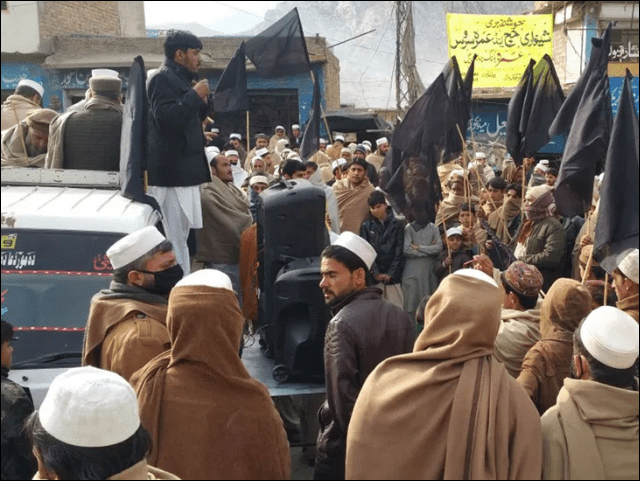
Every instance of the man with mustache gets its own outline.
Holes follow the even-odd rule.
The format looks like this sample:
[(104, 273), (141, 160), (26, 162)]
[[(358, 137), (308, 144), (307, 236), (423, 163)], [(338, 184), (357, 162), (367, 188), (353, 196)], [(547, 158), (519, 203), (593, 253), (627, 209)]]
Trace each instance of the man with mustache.
[(364, 381), (379, 363), (389, 357), (411, 351), (415, 337), (415, 326), (403, 309), (383, 300), (381, 289), (370, 287), (369, 272), (376, 257), (376, 252), (370, 244), (352, 232), (344, 232), (337, 241), (323, 252), (321, 267), (322, 280), (320, 284), (326, 302), (331, 308), (333, 318), (327, 327), (324, 350), (325, 378), (327, 390), (327, 400), (320, 409), (319, 418), (321, 427), (316, 452), (315, 479), (344, 479), (347, 431), (353, 407)]

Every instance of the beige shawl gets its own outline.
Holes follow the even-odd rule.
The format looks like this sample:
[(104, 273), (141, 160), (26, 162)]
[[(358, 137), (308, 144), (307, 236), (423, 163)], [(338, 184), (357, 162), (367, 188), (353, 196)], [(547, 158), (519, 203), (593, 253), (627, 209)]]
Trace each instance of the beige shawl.
[(214, 176), (211, 182), (201, 186), (201, 193), (203, 228), (197, 231), (197, 252), (194, 258), (199, 261), (227, 264), (238, 264), (240, 253), (240, 238), (242, 234), (252, 223), (252, 218), (247, 200), (243, 192), (234, 186), (232, 182), (226, 183)]
[(375, 189), (366, 177), (359, 186), (354, 186), (348, 178), (338, 181), (332, 186), (336, 196), (338, 204), (340, 223), (340, 232), (350, 231), (360, 236), (360, 227), (369, 213), (368, 197)]
[(524, 358), (528, 351), (539, 341), (541, 336), (540, 329), (540, 307), (541, 301), (535, 309), (523, 311), (508, 309), (502, 309), (502, 320), (495, 344), (494, 357), (505, 365), (505, 367), (511, 376), (515, 378), (519, 376)]
[(476, 203), (480, 200), (474, 196), (471, 197), (456, 195), (452, 190), (442, 202), (439, 207), (436, 217), (436, 225), (446, 224), (450, 221), (458, 218), (461, 205), (469, 202)]
[(43, 167), (45, 162), (46, 153), (37, 155), (33, 157), (28, 157), (25, 144), (26, 140), (26, 133), (28, 128), (25, 120), (2, 132), (1, 139), (1, 167)]
[(488, 216), (488, 221), (489, 225), (499, 239), (504, 243), (508, 243), (512, 240), (507, 227), (512, 220), (520, 214), (522, 200), (516, 197), (511, 198)]
[(542, 418), (544, 463), (543, 468), (543, 479), (638, 479), (639, 421), (639, 392), (617, 388), (593, 381), (566, 379), (557, 399), (557, 404), (546, 412)]
[(501, 290), (481, 280), (454, 275), (445, 278), (426, 306), (424, 329), (415, 344), (413, 353), (393, 357), (381, 363), (367, 379), (356, 403), (348, 433), (346, 465), (347, 479), (539, 479), (541, 471), (541, 434), (538, 414), (526, 394), (491, 355), (500, 320)]

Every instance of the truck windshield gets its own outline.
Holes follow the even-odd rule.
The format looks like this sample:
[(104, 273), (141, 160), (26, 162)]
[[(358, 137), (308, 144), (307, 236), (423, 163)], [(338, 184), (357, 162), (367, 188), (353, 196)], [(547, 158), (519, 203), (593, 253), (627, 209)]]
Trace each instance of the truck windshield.
[(112, 268), (104, 254), (109, 246), (125, 235), (116, 233), (77, 232), (42, 230), (15, 230), (2, 228), (2, 265), (1, 282), (2, 318), (14, 326), (14, 342), (13, 369), (80, 366), (85, 324), (87, 320), (91, 299), (97, 292), (108, 287), (111, 279)]

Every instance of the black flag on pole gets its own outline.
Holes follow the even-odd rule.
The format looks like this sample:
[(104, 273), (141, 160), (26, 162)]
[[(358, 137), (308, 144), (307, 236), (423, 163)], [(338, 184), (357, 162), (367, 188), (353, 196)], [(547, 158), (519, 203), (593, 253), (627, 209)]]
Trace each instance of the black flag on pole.
[(246, 56), (252, 61), (261, 77), (268, 78), (281, 77), (310, 72), (311, 68), (306, 44), (297, 8), (294, 8), (291, 12), (256, 36), (247, 41), (245, 46)]
[(536, 64), (531, 60), (509, 103), (507, 121), (507, 137), (506, 146), (516, 165), (521, 165), (523, 157), (531, 157), (550, 140), (548, 130), (562, 106), (564, 97), (552, 60), (548, 55), (544, 55), (541, 61)]
[(245, 44), (243, 42), (238, 49), (223, 72), (216, 88), (214, 96), (214, 111), (217, 113), (244, 111), (248, 109), (247, 82), (245, 55)]
[(460, 138), (460, 132), (466, 137), (468, 122), (470, 117), (471, 97), (471, 90), (466, 83), (469, 82), (472, 89), (474, 63), (470, 65), (471, 76), (467, 75), (463, 81), (457, 60), (454, 55), (445, 66), (442, 73), (444, 77), (448, 97), (447, 108), (445, 114), (445, 121), (447, 125), (444, 136), (443, 145), (446, 159), (457, 157), (463, 150), (463, 139)]
[[(582, 91), (573, 119), (566, 143), (555, 193), (556, 204), (560, 215), (567, 217), (585, 214), (590, 208), (593, 191), (594, 178), (602, 169), (610, 138), (612, 122), (611, 96), (607, 71), (609, 46), (608, 38), (609, 28), (601, 39), (593, 39), (594, 47), (591, 55), (599, 61), (589, 61), (589, 69), (582, 74), (588, 78), (584, 83), (582, 77), (578, 82)], [(568, 110), (563, 107), (557, 116), (564, 116)], [(561, 132), (555, 129), (557, 118), (550, 132)]]
[(307, 160), (319, 150), (319, 145), (321, 118), (321, 95), (319, 81), (318, 79), (313, 79), (313, 83), (314, 85), (312, 106), (304, 133), (300, 149), (300, 155), (303, 160)]
[(146, 75), (143, 58), (138, 55), (134, 60), (129, 73), (127, 94), (124, 108), (121, 135), (120, 158), (120, 192), (123, 197), (149, 205), (160, 212), (160, 207), (155, 199), (145, 193), (144, 180), (144, 173), (147, 168), (148, 151), (147, 146), (147, 128), (148, 102), (146, 88)]
[(569, 132), (574, 120), (588, 81), (592, 72), (607, 67), (610, 50), (610, 37), (612, 25), (611, 22), (601, 38), (591, 38), (592, 50), (588, 65), (567, 97), (550, 128), (549, 132), (550, 138)]
[(613, 125), (609, 147), (607, 151), (604, 177), (600, 192), (600, 203), (594, 241), (594, 257), (606, 271), (612, 272), (628, 252), (639, 247), (639, 206), (640, 202), (639, 187), (639, 126), (631, 86), (632, 76), (628, 70), (626, 76), (617, 114)]
[(392, 151), (385, 164), (389, 170), (388, 179), (382, 187), (388, 193), (396, 208), (402, 212), (408, 219), (432, 222), (435, 218), (435, 206), (441, 197), (440, 183), (437, 174), (437, 160), (436, 147), (442, 142), (446, 125), (438, 115), (433, 112), (446, 112), (448, 97), (443, 73), (440, 74), (424, 93), (410, 108), (402, 121), (395, 130), (392, 142)]

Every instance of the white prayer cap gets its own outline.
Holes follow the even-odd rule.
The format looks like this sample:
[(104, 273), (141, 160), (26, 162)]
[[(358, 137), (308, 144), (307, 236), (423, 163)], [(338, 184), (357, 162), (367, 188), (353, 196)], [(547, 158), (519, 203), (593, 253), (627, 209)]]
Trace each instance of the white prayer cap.
[(346, 147), (343, 147), (340, 152), (341, 154), (346, 153), (351, 153), (351, 152), (350, 148)]
[(91, 72), (91, 77), (108, 77), (119, 78), (119, 75), (117, 71), (110, 69), (92, 69)]
[(447, 238), (448, 238), (455, 235), (462, 236), (463, 234), (462, 230), (458, 227), (452, 227), (447, 230), (446, 233)]
[(203, 269), (190, 274), (179, 281), (175, 287), (194, 286), (205, 286), (215, 288), (223, 288), (233, 292), (233, 288), (232, 283), (228, 275), (218, 270), (212, 269)]
[(327, 140), (322, 138), (320, 138), (319, 141), (320, 144), (325, 144), (325, 145), (327, 144)]
[(208, 162), (211, 162), (216, 156), (220, 154), (220, 151), (218, 147), (212, 146), (210, 147), (206, 147), (205, 149), (205, 153)]
[(91, 448), (104, 447), (121, 443), (134, 435), (140, 426), (137, 397), (131, 385), (116, 373), (91, 367), (82, 367), (69, 369), (55, 378), (51, 384), (45, 398), (40, 407), (38, 416), (41, 424), (45, 431), (58, 440), (74, 446)]
[(455, 272), (454, 275), (478, 279), (488, 283), (497, 288), (498, 286), (494, 279), (489, 276), (485, 273), (477, 269), (464, 268), (466, 269), (461, 269)]
[(106, 254), (110, 261), (113, 269), (118, 269), (140, 258), (157, 246), (164, 242), (167, 239), (153, 226), (149, 226), (132, 233), (119, 240), (108, 249)]
[(232, 133), (229, 138), (232, 139), (242, 140), (241, 139), (241, 135), (237, 133)]
[(549, 160), (547, 159), (541, 159), (539, 162), (539, 164), (542, 164), (548, 167), (550, 164)]
[(636, 284), (640, 284), (639, 279), (639, 250), (640, 249), (636, 248), (627, 255), (620, 263), (618, 268), (625, 276), (631, 280)]
[(535, 168), (534, 171), (536, 170), (540, 170), (544, 172), (545, 173), (549, 170), (548, 166), (545, 165), (541, 163), (538, 163)]
[(258, 150), (257, 149), (256, 154), (257, 156), (262, 157), (270, 152), (269, 151), (267, 148), (262, 148)]
[(251, 161), (252, 166), (256, 164), (254, 163), (257, 161), (262, 161), (263, 159), (263, 158), (259, 156), (255, 156)]
[(268, 185), (269, 182), (267, 176), (258, 175), (257, 176), (253, 176), (250, 180), (250, 186), (252, 186), (255, 184), (261, 183), (267, 185)]
[(343, 165), (347, 164), (347, 162), (345, 159), (341, 158), (338, 159), (332, 163), (332, 171), (342, 166)]
[(18, 84), (17, 87), (26, 86), (24, 87), (29, 87), (36, 91), (40, 96), (41, 97), (43, 97), (44, 91), (44, 90), (43, 86), (39, 83), (29, 79), (21, 79)]
[(371, 142), (368, 140), (364, 140), (362, 143), (362, 144), (367, 145), (370, 147), (372, 146)]
[(470, 170), (477, 169), (478, 165), (479, 165), (478, 162), (474, 161), (473, 161), (469, 163), (468, 168)]
[(385, 137), (383, 137), (376, 140), (376, 145), (379, 146), (384, 144), (388, 144), (388, 139)]
[(213, 133), (219, 133), (219, 129), (217, 128), (211, 128), (210, 132)]
[(351, 232), (347, 231), (340, 235), (337, 241), (332, 245), (335, 245), (343, 247), (355, 254), (364, 262), (368, 269), (370, 269), (377, 256), (375, 249), (365, 240), (361, 237)]
[(229, 150), (225, 152), (225, 157), (234, 156), (238, 157), (239, 155), (237, 151), (235, 150)]
[(449, 175), (448, 180), (452, 180), (455, 175), (463, 177), (465, 176), (465, 174), (464, 170), (458, 169), (451, 171)]
[(278, 131), (276, 130), (280, 130), (284, 131), (285, 130), (283, 126), (279, 125), (277, 126), (276, 126), (275, 130)]
[(480, 160), (488, 158), (484, 152), (476, 152), (475, 154), (475, 158)]
[(344, 136), (340, 135), (339, 135), (334, 138), (335, 141), (339, 141), (344, 142), (345, 140)]
[(292, 128), (292, 130), (298, 129), (299, 131), (300, 129), (300, 125), (296, 124), (293, 124), (291, 128)]
[(639, 354), (639, 329), (638, 324), (631, 316), (616, 308), (609, 306), (604, 306), (596, 309), (589, 314), (580, 327), (579, 335), (584, 346), (595, 359), (609, 367), (616, 369), (627, 369), (633, 366)]

